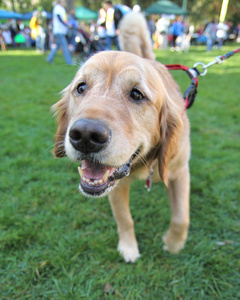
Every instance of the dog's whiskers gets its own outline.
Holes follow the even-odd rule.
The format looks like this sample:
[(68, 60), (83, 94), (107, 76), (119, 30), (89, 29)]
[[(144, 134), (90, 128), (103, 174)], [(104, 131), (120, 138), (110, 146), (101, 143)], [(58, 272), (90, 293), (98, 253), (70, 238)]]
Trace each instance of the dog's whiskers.
[(148, 168), (146, 159), (139, 153), (136, 153), (136, 155), (142, 162), (145, 167)]
[(45, 148), (45, 152), (48, 151), (56, 145), (58, 145), (58, 147), (63, 146), (64, 146), (64, 142), (62, 141), (58, 141), (60, 142), (56, 142), (50, 146), (46, 149)]

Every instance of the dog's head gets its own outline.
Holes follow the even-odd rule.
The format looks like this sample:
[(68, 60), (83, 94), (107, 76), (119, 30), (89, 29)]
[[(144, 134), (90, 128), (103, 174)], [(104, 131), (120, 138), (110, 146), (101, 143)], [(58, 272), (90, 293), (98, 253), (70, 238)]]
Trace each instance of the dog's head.
[(164, 66), (157, 62), (143, 59), (131, 53), (110, 51), (98, 53), (88, 60), (79, 70), (71, 83), (63, 92), (63, 98), (52, 107), (58, 115), (58, 128), (55, 138), (56, 139), (54, 153), (55, 157), (61, 157), (66, 155), (73, 161), (81, 163), (79, 170), (81, 177), (80, 189), (85, 195), (94, 196), (105, 195), (114, 186), (118, 179), (128, 174), (131, 164), (139, 164), (141, 160), (150, 159), (149, 154), (153, 153), (159, 160), (159, 171), (162, 179), (167, 185), (168, 175), (168, 161), (176, 155), (179, 135), (182, 128), (182, 121), (181, 114), (183, 105), (178, 88)]

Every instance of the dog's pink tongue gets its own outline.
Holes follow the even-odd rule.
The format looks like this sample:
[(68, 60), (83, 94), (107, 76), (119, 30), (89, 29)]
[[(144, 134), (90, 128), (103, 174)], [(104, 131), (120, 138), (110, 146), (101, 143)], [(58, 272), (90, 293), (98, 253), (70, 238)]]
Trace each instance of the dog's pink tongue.
[(81, 168), (84, 174), (84, 177), (90, 179), (95, 180), (100, 179), (103, 177), (107, 170), (109, 170), (109, 176), (114, 172), (115, 168), (111, 167), (109, 167), (99, 164), (85, 160), (83, 160), (81, 166)]

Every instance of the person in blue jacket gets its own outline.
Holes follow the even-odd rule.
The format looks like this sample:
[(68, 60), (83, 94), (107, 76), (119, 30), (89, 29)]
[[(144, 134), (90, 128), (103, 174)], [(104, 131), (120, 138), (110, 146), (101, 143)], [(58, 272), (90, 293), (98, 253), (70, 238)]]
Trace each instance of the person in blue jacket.
[(181, 20), (180, 16), (177, 16), (175, 20), (171, 26), (170, 28), (170, 32), (172, 33), (173, 38), (172, 43), (172, 47), (176, 48), (176, 39), (184, 33), (184, 25), (182, 21)]

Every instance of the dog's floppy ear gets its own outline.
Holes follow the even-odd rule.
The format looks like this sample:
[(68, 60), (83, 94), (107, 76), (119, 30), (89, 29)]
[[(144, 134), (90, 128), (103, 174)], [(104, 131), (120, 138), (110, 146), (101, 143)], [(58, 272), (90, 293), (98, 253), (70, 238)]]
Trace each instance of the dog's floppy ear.
[[(179, 146), (180, 137), (182, 132), (183, 126), (182, 115), (184, 102), (181, 95), (180, 90), (178, 86), (175, 82), (165, 66), (157, 62), (154, 62), (154, 66), (160, 75), (159, 83), (163, 92), (162, 105), (159, 116), (159, 121), (160, 135), (158, 151), (158, 163), (159, 173), (162, 180), (167, 187), (169, 174), (168, 166), (169, 162), (177, 155)], [(162, 82), (163, 86), (161, 86)]]
[(168, 177), (169, 173), (168, 166), (169, 161), (173, 159), (177, 154), (178, 152), (180, 136), (182, 128), (182, 123), (181, 116), (176, 112), (174, 107), (172, 107), (172, 104), (169, 104), (169, 98), (164, 104), (161, 110), (159, 118), (160, 118), (159, 124), (160, 126), (160, 140), (159, 144), (158, 163), (159, 173), (162, 180), (167, 187), (168, 183)]
[(68, 112), (69, 92), (69, 87), (66, 87), (63, 91), (63, 98), (51, 107), (51, 109), (57, 117), (57, 121), (58, 125), (56, 134), (55, 135), (55, 145), (53, 151), (52, 151), (55, 157), (62, 157), (66, 156), (64, 144), (65, 136), (68, 124)]

